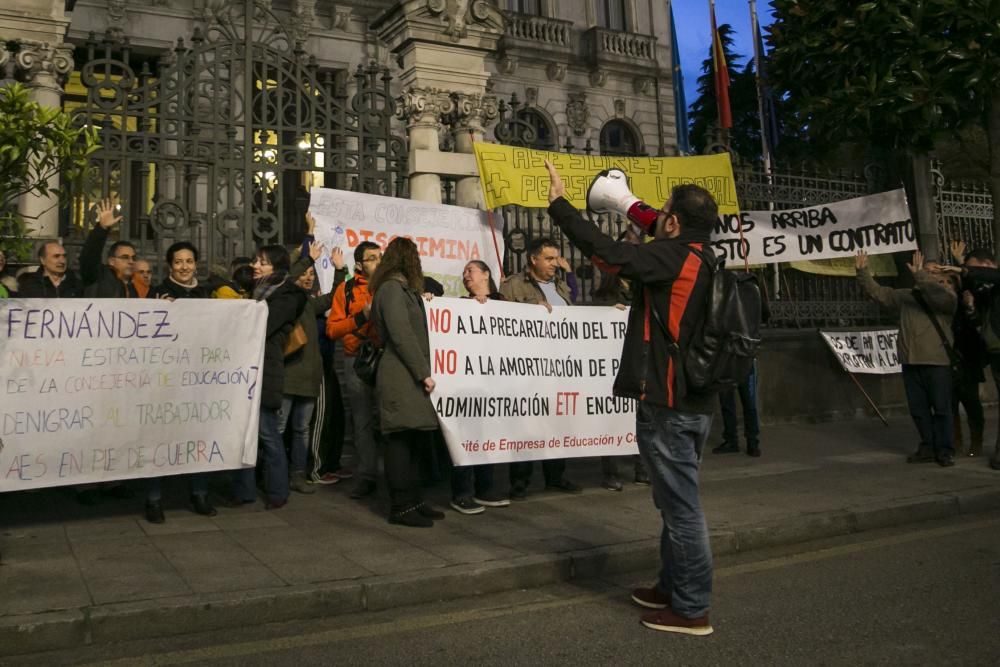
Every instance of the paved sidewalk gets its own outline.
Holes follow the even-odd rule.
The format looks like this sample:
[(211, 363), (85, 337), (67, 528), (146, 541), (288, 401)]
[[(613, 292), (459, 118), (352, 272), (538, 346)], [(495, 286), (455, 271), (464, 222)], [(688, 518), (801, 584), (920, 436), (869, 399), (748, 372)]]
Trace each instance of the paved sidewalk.
[[(167, 485), (167, 522), (156, 527), (142, 519), (142, 494), (129, 501), (109, 500), (94, 509), (79, 506), (68, 489), (0, 494), (0, 655), (102, 642), (177, 634), (191, 631), (385, 608), (390, 606), (547, 584), (572, 579), (655, 566), (660, 523), (647, 488), (629, 484), (621, 494), (600, 489), (599, 462), (594, 459), (571, 461), (568, 475), (587, 489), (577, 496), (536, 492), (526, 501), (471, 517), (452, 512), (432, 529), (411, 529), (388, 525), (382, 513), (385, 499), (365, 504), (346, 498), (352, 482), (321, 488), (312, 496), (295, 495), (281, 511), (265, 511), (262, 505), (221, 510), (212, 520), (187, 511), (183, 484)], [(705, 453), (703, 493), (716, 554), (821, 538), (880, 527), (1000, 507), (1000, 472), (989, 470), (986, 458), (963, 459), (952, 469), (903, 463), (915, 443), (910, 420), (897, 416), (888, 428), (873, 420), (826, 424), (783, 425), (764, 428), (763, 458)], [(428, 495), (442, 506), (448, 505), (447, 484), (439, 484)], [(540, 489), (540, 470), (536, 470), (535, 489)]]

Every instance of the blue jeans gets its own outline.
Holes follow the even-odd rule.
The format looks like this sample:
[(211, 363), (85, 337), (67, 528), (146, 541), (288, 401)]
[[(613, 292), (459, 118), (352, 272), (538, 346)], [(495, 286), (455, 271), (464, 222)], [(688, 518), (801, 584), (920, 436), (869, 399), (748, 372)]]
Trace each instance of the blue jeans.
[(723, 440), (734, 445), (738, 443), (736, 405), (736, 393), (738, 392), (743, 413), (743, 421), (746, 440), (748, 445), (752, 447), (758, 444), (759, 436), (759, 422), (757, 406), (757, 364), (755, 360), (750, 374), (744, 382), (740, 384), (734, 389), (720, 392), (719, 397), (723, 423)]
[[(263, 463), (265, 485), (269, 502), (285, 502), (289, 495), (288, 461), (280, 431), (280, 410), (261, 408), (259, 424), (259, 445), (258, 457)], [(234, 494), (238, 500), (253, 502), (256, 498), (256, 490), (255, 467), (240, 469), (235, 475)]]
[(909, 409), (921, 439), (920, 448), (932, 450), (936, 458), (954, 454), (953, 437), (952, 386), (952, 372), (949, 366), (902, 364), (903, 381)]
[(347, 398), (350, 410), (350, 417), (353, 430), (354, 444), (358, 458), (358, 466), (357, 470), (359, 477), (365, 480), (375, 481), (378, 476), (378, 429), (379, 425), (376, 401), (373, 388), (362, 381), (354, 370), (354, 357), (345, 355), (343, 364), (344, 380), (343, 390)]
[(310, 425), (316, 402), (315, 398), (299, 396), (285, 395), (282, 402), (280, 428), (283, 435), (290, 421), (292, 433), (290, 446), (291, 472), (305, 474), (311, 432)]
[(639, 451), (650, 477), (654, 501), (661, 514), (663, 525), (660, 550), (661, 566), (657, 588), (671, 596), (671, 609), (684, 618), (697, 618), (708, 612), (712, 587), (712, 557), (705, 517), (700, 504), (698, 475), (703, 449), (711, 427), (712, 415), (679, 412), (673, 409), (640, 401), (637, 407), (637, 438)]

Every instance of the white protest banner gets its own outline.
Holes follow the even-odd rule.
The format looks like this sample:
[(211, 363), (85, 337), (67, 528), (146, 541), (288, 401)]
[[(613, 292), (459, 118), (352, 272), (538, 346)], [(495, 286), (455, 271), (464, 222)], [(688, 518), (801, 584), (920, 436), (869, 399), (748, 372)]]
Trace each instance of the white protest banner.
[[(469, 260), (479, 259), (488, 265), (495, 280), (499, 282), (501, 271), (498, 258), (503, 256), (502, 220), (498, 214), (494, 216), (494, 231), (489, 227), (487, 212), (465, 207), (453, 206), (325, 188), (312, 188), (309, 212), (316, 218), (315, 238), (329, 250), (335, 247), (343, 248), (348, 270), (353, 267), (353, 248), (363, 241), (371, 241), (383, 248), (396, 236), (409, 237), (417, 244), (424, 273), (442, 283), (446, 295), (459, 296), (466, 294), (461, 278), (463, 270)], [(316, 266), (321, 288), (326, 292), (332, 288), (334, 270), (326, 256)]]
[(626, 328), (627, 312), (610, 307), (556, 307), (551, 314), (542, 306), (490, 301), (483, 305), (472, 299), (441, 298), (426, 304), (433, 376), (436, 386), (431, 396), (453, 461), (459, 466), (554, 458), (635, 454), (635, 401), (613, 397), (612, 390)]
[(0, 299), (0, 492), (52, 486), (240, 468), (255, 463), (260, 399), (259, 374), (263, 356), (267, 309), (264, 303), (237, 300), (47, 299)]
[(898, 329), (882, 329), (884, 330), (864, 331), (820, 332), (822, 336), (844, 369), (850, 373), (889, 374), (901, 372), (897, 349)]
[[(851, 257), (862, 249), (871, 254), (879, 254), (917, 250), (916, 230), (910, 216), (904, 190), (897, 190), (803, 209), (767, 211), (745, 211), (738, 215), (722, 215), (713, 234), (713, 244), (730, 268), (743, 264), (745, 258), (750, 264), (758, 264)], [(742, 221), (742, 242), (739, 229)]]

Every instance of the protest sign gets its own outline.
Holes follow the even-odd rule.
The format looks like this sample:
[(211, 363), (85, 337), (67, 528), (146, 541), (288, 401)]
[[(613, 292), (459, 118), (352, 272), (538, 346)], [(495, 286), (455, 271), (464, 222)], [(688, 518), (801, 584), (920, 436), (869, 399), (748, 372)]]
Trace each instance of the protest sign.
[[(267, 314), (266, 304), (252, 301), (105, 299), (11, 299), (0, 303), (0, 492), (52, 486), (240, 468), (256, 461), (260, 378)], [(233, 323), (237, 323), (239, 335), (234, 335)]]
[[(424, 273), (442, 283), (447, 295), (460, 296), (466, 293), (461, 280), (463, 270), (469, 260), (477, 259), (486, 262), (497, 282), (502, 275), (498, 258), (503, 256), (502, 220), (496, 215), (492, 232), (486, 212), (471, 208), (428, 203), (406, 199), (324, 188), (312, 188), (309, 210), (316, 220), (315, 238), (327, 248), (342, 247), (349, 271), (353, 266), (353, 249), (363, 241), (371, 241), (383, 248), (395, 237), (402, 236), (412, 239), (418, 247)], [(332, 290), (334, 269), (325, 256), (315, 266), (322, 291)]]
[(889, 374), (901, 372), (897, 349), (898, 329), (884, 329), (871, 331), (825, 332), (820, 333), (844, 369), (850, 373)]
[(872, 254), (917, 250), (916, 230), (910, 216), (904, 191), (900, 189), (804, 209), (765, 211), (747, 211), (734, 215), (722, 215), (713, 234), (713, 244), (720, 255), (725, 257), (730, 267), (743, 264), (745, 259), (751, 264), (764, 264), (802, 260), (816, 260), (853, 257), (860, 249)]
[(612, 385), (618, 368), (628, 313), (611, 307), (557, 307), (550, 313), (542, 306), (493, 301), (481, 304), (472, 299), (433, 299), (426, 308), (430, 338), (432, 373), (436, 386), (431, 396), (452, 458), (457, 465), (465, 465), (573, 457), (635, 454), (635, 401), (612, 396)]
[(721, 213), (737, 214), (739, 210), (731, 162), (728, 154), (664, 158), (575, 155), (476, 142), (474, 148), (487, 208), (511, 205), (540, 208), (548, 208), (549, 177), (544, 165), (546, 158), (554, 164), (565, 184), (567, 200), (577, 208), (586, 208), (586, 193), (595, 176), (604, 169), (620, 169), (627, 174), (631, 191), (652, 206), (661, 207), (675, 186), (690, 183), (702, 186), (715, 196)]

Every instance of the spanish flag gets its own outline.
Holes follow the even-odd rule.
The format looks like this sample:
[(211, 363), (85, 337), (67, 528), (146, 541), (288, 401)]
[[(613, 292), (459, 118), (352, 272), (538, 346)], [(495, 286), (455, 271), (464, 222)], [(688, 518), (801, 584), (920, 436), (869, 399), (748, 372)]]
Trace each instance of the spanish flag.
[(732, 115), (729, 96), (730, 80), (724, 49), (717, 26), (715, 11), (715, 4), (713, 0), (710, 6), (712, 37), (712, 46), (714, 77), (714, 86), (718, 110), (720, 127), (727, 129), (732, 128)]

